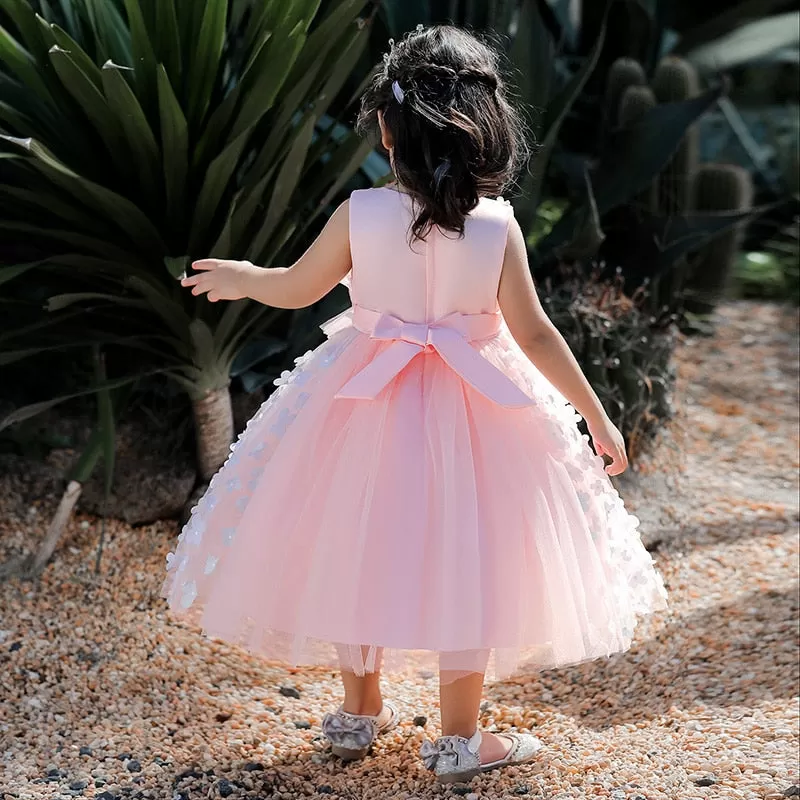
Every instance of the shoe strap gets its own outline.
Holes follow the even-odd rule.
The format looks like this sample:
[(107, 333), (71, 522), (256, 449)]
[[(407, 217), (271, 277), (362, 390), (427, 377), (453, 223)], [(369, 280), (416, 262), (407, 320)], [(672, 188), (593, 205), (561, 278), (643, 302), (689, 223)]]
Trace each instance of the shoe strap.
[(385, 701), (381, 710), (378, 715), (359, 715), (344, 711), (342, 703), (337, 710), (337, 713), (353, 718), (369, 720), (375, 724), (376, 728), (379, 727), (378, 721), (385, 708), (389, 708), (390, 712), (389, 723), (396, 717), (397, 712), (394, 706), (390, 703)]
[(467, 747), (472, 753), (477, 755), (479, 751), (482, 740), (482, 734), (480, 728), (477, 728), (475, 733), (467, 741)]

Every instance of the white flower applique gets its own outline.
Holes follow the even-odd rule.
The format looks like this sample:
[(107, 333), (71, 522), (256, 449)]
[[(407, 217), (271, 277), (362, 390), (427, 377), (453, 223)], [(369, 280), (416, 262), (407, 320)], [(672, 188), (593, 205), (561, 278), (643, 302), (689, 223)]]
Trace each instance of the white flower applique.
[(312, 350), (309, 350), (301, 356), (295, 359), (295, 363), (297, 367), (304, 367), (307, 363), (313, 359), (314, 353)]
[(275, 422), (271, 425), (270, 430), (272, 433), (279, 437), (284, 436), (289, 426), (294, 419), (296, 415), (291, 412), (288, 408), (282, 408)]
[[(222, 490), (228, 495), (242, 492), (245, 484), (248, 491), (236, 497), (233, 506), (239, 514), (244, 512), (264, 470), (264, 461), (274, 447), (263, 440), (257, 424), (278, 404), (279, 409), (271, 422), (269, 430), (274, 437), (283, 437), (299, 411), (313, 397), (308, 391), (300, 391), (291, 405), (281, 398), (290, 385), (301, 386), (311, 379), (314, 369), (328, 367), (336, 360), (343, 347), (324, 345), (321, 351), (308, 351), (296, 359), (294, 371), (285, 370), (273, 381), (277, 389), (261, 405), (257, 413), (249, 420), (245, 429), (230, 447), (230, 451), (222, 470), (213, 478), (206, 493), (192, 510), (190, 519), (178, 537), (178, 542), (193, 546), (199, 545), (207, 528), (207, 518), (219, 504)], [(187, 610), (198, 597), (198, 585), (186, 571), (190, 558), (188, 554), (169, 552), (166, 557), (167, 570), (175, 572), (178, 577), (184, 575), (183, 583), (179, 583), (179, 605)], [(237, 532), (235, 525), (221, 528), (220, 535), (223, 547), (231, 547)], [(220, 555), (207, 554), (201, 573), (207, 577), (215, 570), (220, 560)], [(243, 474), (239, 471), (244, 467), (244, 456), (257, 462)]]
[(280, 376), (273, 381), (274, 385), (279, 388), (289, 385), (291, 382), (292, 376), (292, 372), (288, 370), (285, 370), (281, 372)]

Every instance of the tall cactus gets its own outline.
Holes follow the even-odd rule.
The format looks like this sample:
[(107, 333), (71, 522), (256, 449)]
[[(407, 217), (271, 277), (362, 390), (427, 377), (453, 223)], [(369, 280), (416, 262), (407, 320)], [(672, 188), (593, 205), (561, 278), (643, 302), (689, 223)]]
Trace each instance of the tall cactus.
[[(657, 100), (651, 88), (646, 85), (629, 85), (623, 93), (619, 105), (616, 123), (623, 128), (632, 126), (657, 105)], [(643, 208), (653, 214), (657, 214), (659, 201), (659, 181), (656, 179), (634, 199), (633, 204), (639, 208)]]
[(639, 87), (647, 85), (647, 78), (643, 66), (636, 60), (629, 58), (619, 58), (610, 67), (606, 83), (605, 110), (608, 123), (613, 126), (619, 124), (619, 118), (621, 103), (626, 91), (631, 87)]
[[(687, 283), (685, 304), (687, 309), (695, 313), (710, 313), (724, 294), (728, 286), (734, 263), (744, 231), (743, 224), (719, 236), (703, 247), (695, 257), (690, 278)], [(694, 207), (697, 212), (743, 211), (752, 207), (754, 192), (752, 178), (747, 170), (739, 166), (727, 164), (705, 164), (698, 169), (694, 182)]]
[[(662, 172), (659, 183), (659, 205), (662, 212), (668, 216), (685, 214), (691, 209), (693, 178), (698, 166), (699, 140), (699, 132), (697, 126), (693, 125), (686, 132), (680, 146)], [(678, 57), (669, 56), (661, 60), (652, 79), (652, 88), (656, 98), (661, 103), (684, 101), (698, 95), (700, 91), (699, 79), (695, 68), (688, 62)]]

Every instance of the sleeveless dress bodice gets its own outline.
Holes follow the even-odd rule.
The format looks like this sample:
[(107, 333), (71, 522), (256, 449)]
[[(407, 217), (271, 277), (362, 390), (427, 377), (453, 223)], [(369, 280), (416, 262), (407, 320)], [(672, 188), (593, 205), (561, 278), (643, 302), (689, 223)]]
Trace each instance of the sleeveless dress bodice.
[(350, 201), (350, 239), (352, 262), (351, 297), (354, 305), (362, 305), (409, 322), (431, 322), (455, 312), (473, 314), (498, 311), (497, 293), (506, 245), (509, 223), (512, 216), (511, 206), (503, 201), (483, 198), (466, 219), (463, 238), (434, 226), (424, 240), (411, 241), (412, 201), (409, 196), (391, 188), (353, 191)]

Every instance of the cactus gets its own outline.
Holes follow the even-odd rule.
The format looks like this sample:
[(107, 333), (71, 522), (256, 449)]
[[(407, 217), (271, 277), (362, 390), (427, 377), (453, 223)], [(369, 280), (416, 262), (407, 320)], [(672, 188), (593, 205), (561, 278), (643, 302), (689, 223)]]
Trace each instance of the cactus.
[(634, 123), (657, 105), (657, 100), (654, 93), (650, 87), (645, 86), (629, 86), (625, 91), (622, 96), (618, 111), (618, 123), (622, 128)]
[[(649, 111), (656, 107), (657, 100), (653, 91), (647, 85), (631, 85), (623, 92), (619, 106), (617, 121), (620, 127), (627, 127), (634, 124)], [(639, 208), (643, 208), (654, 214), (658, 212), (659, 196), (659, 183), (657, 178), (641, 193), (634, 199), (632, 204)]]
[[(692, 185), (698, 162), (699, 140), (698, 126), (694, 125), (688, 129), (680, 146), (662, 172), (659, 183), (659, 205), (662, 212), (668, 216), (685, 214), (691, 209)], [(700, 90), (696, 69), (689, 62), (677, 57), (667, 57), (660, 62), (653, 77), (652, 86), (655, 96), (660, 103), (684, 101), (698, 95)]]
[[(709, 313), (726, 291), (744, 231), (744, 223), (714, 239), (703, 247), (694, 258), (691, 274), (687, 283), (685, 303), (687, 310), (697, 313)], [(693, 204), (697, 212), (743, 211), (752, 207), (754, 191), (752, 179), (748, 171), (736, 165), (720, 164), (708, 164), (702, 166), (695, 175)]]
[(656, 69), (652, 82), (652, 88), (659, 102), (664, 103), (681, 101), (696, 96), (700, 90), (699, 80), (696, 70), (688, 61), (676, 56), (668, 56), (661, 60)]
[(605, 104), (606, 117), (610, 125), (620, 124), (620, 106), (626, 91), (631, 87), (638, 87), (645, 86), (647, 81), (644, 69), (638, 61), (628, 58), (619, 58), (611, 65), (607, 78)]

